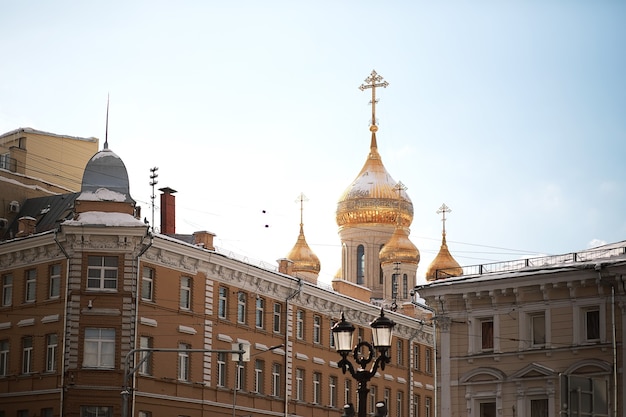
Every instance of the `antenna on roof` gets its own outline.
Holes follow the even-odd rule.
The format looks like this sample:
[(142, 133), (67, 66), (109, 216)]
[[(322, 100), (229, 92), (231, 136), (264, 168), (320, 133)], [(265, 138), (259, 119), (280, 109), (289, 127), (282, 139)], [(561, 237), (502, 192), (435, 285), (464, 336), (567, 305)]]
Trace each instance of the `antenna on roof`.
[(155, 179), (158, 177), (157, 170), (158, 172), (158, 167), (152, 167), (154, 168), (150, 168), (151, 175), (150, 176), (150, 180), (151, 180), (149, 184), (152, 188), (151, 200), (152, 216), (152, 230), (154, 233), (154, 228), (155, 202), (155, 197), (156, 199), (155, 190), (155, 185), (159, 182)]
[(104, 149), (108, 149), (108, 129), (109, 109), (109, 94), (107, 94), (107, 106), (106, 119), (105, 138)]

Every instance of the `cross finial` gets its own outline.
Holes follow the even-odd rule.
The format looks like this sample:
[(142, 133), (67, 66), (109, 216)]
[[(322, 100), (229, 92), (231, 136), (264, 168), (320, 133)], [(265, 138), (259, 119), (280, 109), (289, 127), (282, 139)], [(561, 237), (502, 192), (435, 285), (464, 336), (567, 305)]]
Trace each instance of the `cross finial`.
[(383, 81), (383, 77), (378, 74), (374, 69), (369, 76), (365, 80), (365, 84), (360, 85), (359, 89), (363, 91), (367, 89), (372, 89), (372, 97), (370, 103), (372, 106), (372, 118), (370, 128), (373, 131), (377, 130), (375, 127), (376, 125), (375, 108), (378, 101), (376, 98), (376, 88), (379, 87), (385, 88), (390, 84), (386, 81)]
[(400, 181), (398, 181), (398, 182), (394, 187), (398, 194), (397, 198), (398, 198), (397, 212), (396, 216), (396, 222), (398, 226), (399, 226), (401, 222), (400, 207), (402, 191), (404, 191), (408, 188)]
[(443, 229), (443, 233), (445, 236), (445, 227), (446, 217), (446, 213), (450, 213), (452, 211), (444, 202), (441, 207), (437, 210), (437, 214), (442, 214)]
[(308, 201), (308, 198), (302, 193), (301, 192), (295, 201), (300, 203), (300, 209), (301, 213), (300, 220), (300, 224), (302, 227), (303, 223), (303, 203), (306, 201)]

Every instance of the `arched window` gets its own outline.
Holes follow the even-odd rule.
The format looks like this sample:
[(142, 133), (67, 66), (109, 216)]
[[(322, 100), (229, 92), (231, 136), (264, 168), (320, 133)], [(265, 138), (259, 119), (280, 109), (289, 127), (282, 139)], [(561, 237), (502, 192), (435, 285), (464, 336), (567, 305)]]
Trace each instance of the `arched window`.
[(363, 285), (364, 281), (365, 261), (365, 253), (364, 246), (360, 244), (357, 248), (357, 284)]

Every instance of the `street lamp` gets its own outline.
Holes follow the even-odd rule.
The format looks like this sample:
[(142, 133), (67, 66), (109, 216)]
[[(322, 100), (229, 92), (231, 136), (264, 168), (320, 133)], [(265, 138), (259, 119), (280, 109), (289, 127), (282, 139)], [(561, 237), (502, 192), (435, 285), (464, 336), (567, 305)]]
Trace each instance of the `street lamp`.
[[(376, 373), (379, 365), (383, 371), (386, 364), (390, 362), (390, 358), (388, 355), (392, 340), (392, 331), (396, 323), (384, 316), (384, 311), (381, 307), (380, 316), (369, 324), (372, 329), (373, 341), (373, 345), (368, 342), (362, 341), (355, 346), (353, 344), (353, 335), (355, 328), (353, 325), (345, 320), (344, 312), (341, 315), (341, 321), (335, 324), (332, 329), (336, 349), (342, 358), (338, 364), (344, 374), (349, 371), (352, 376), (358, 383), (358, 396), (359, 402), (358, 417), (366, 417), (366, 411), (367, 395), (369, 391), (367, 387), (367, 383)], [(355, 362), (360, 366), (355, 369), (354, 365), (348, 360), (348, 356), (351, 352)], [(368, 351), (367, 355), (362, 355), (360, 351), (362, 347), (366, 347)], [(370, 370), (364, 369), (373, 360)], [(376, 351), (378, 351), (378, 355), (374, 358)]]

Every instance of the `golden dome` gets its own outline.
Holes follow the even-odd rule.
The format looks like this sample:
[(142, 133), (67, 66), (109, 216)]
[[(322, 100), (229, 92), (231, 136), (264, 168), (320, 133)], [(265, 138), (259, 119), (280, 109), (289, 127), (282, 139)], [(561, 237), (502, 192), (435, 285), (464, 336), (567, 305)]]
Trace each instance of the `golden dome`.
[(303, 231), (303, 226), (301, 223), (300, 228), (300, 232), (296, 244), (286, 257), (293, 262), (293, 272), (309, 272), (317, 274), (320, 272), (321, 265), (319, 259), (307, 244)]
[(419, 264), (420, 258), (420, 253), (416, 246), (410, 241), (407, 229), (402, 227), (396, 227), (392, 236), (379, 252), (379, 258), (382, 265), (396, 262), (414, 264)]
[(400, 190), (400, 198), (398, 198), (398, 191), (396, 183), (386, 170), (377, 149), (376, 134), (377, 126), (371, 126), (370, 131), (372, 132), (369, 156), (359, 174), (349, 187), (343, 193), (338, 202), (336, 214), (336, 220), (339, 227), (363, 224), (376, 224), (395, 225), (399, 222), (402, 227), (409, 227), (413, 219), (413, 205), (405, 190)]
[(454, 277), (463, 275), (463, 270), (457, 261), (453, 258), (448, 249), (446, 241), (445, 231), (442, 235), (442, 243), (439, 252), (436, 257), (431, 263), (428, 268), (425, 276), (428, 281), (433, 281), (438, 279), (442, 279), (450, 277)]

